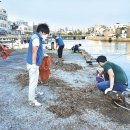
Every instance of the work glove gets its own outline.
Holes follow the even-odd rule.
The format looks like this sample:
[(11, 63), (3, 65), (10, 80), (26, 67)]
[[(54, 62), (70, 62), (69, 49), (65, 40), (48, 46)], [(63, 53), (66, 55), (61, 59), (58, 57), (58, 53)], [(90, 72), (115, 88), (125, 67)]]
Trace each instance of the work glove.
[(31, 67), (31, 72), (35, 72), (37, 67), (36, 68), (36, 64), (32, 64)]
[(45, 52), (44, 55), (43, 53), (44, 57), (48, 56)]
[(106, 94), (110, 91), (112, 91), (112, 89), (111, 88), (107, 88), (105, 91), (105, 95)]

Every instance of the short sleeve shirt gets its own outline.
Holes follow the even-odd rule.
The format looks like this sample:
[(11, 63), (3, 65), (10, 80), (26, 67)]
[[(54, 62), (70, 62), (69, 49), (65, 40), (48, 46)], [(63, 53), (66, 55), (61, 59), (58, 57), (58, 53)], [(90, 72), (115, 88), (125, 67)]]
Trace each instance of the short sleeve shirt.
[(32, 37), (32, 45), (35, 46), (39, 46), (40, 44), (38, 36), (35, 34), (33, 35), (32, 35), (31, 39)]
[(35, 46), (39, 46), (40, 42), (39, 44), (39, 40), (40, 39), (36, 38), (34, 40), (33, 38), (32, 45)]
[(103, 69), (104, 67), (104, 74), (105, 80), (108, 80), (109, 78), (107, 73), (109, 69), (112, 69), (114, 73), (114, 82), (120, 85), (127, 84), (128, 83), (128, 79), (126, 74), (123, 69), (119, 66), (111, 62), (107, 61), (104, 66)]

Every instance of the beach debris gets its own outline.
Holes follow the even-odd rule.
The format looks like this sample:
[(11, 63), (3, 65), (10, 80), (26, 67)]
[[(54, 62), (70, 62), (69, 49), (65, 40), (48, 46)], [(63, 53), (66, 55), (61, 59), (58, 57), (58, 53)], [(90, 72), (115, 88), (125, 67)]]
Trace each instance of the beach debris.
[(5, 59), (10, 55), (12, 51), (5, 45), (0, 45), (0, 58), (1, 56), (4, 60)]
[(107, 94), (107, 98), (112, 102), (116, 102), (121, 104), (125, 106), (125, 98), (122, 94), (121, 92), (115, 91), (109, 91)]
[[(47, 86), (53, 88), (51, 89), (56, 88), (68, 88), (69, 86), (66, 82), (54, 76), (52, 76), (47, 80), (49, 81), (46, 81)], [(44, 85), (44, 84), (43, 83), (43, 85)]]
[[(51, 87), (52, 89), (58, 87), (65, 87), (63, 88), (68, 87), (67, 83), (66, 83), (62, 80), (53, 76), (52, 76), (47, 80), (45, 80), (47, 81), (43, 83), (42, 81), (42, 84), (39, 78), (39, 83), (38, 81), (39, 85), (41, 85)], [(23, 90), (26, 86), (30, 85), (29, 84), (29, 76), (28, 71), (25, 71), (17, 75), (15, 79), (16, 81), (16, 83), (20, 84), (18, 85), (22, 87)]]
[(52, 105), (54, 106), (50, 106), (50, 107), (46, 109), (53, 113), (57, 115), (58, 115), (58, 117), (66, 118), (67, 117), (71, 116), (74, 112), (73, 107), (69, 106), (64, 106), (56, 105)]
[[(121, 92), (115, 91), (109, 91), (107, 94), (107, 98), (113, 103), (117, 106), (129, 111), (130, 111), (130, 106), (128, 106), (126, 102), (125, 97)], [(126, 107), (126, 105), (127, 105), (127, 106)]]
[(20, 89), (23, 89), (27, 86), (29, 85), (29, 76), (28, 71), (23, 71), (23, 72), (18, 74), (15, 78), (16, 82), (20, 85), (19, 86), (23, 87)]
[[(78, 116), (88, 112), (95, 112), (95, 111), (100, 113), (106, 117), (110, 118), (111, 121), (118, 123), (123, 123), (124, 125), (129, 124), (130, 120), (130, 114), (128, 111), (117, 106), (116, 106), (108, 100), (104, 94), (97, 89), (95, 84), (93, 82), (92, 84), (88, 83), (82, 89), (80, 85), (78, 88), (74, 88), (69, 84), (62, 79), (58, 78), (57, 77), (57, 76), (52, 74), (46, 82), (47, 85), (43, 84), (44, 87), (48, 87), (48, 90), (46, 91), (51, 91), (57, 96), (54, 99), (46, 98), (46, 102), (48, 105), (48, 106), (47, 110), (53, 113), (58, 117), (63, 118), (67, 118), (72, 116), (70, 115), (76, 115), (78, 118)], [(20, 77), (19, 75), (19, 79), (20, 81), (22, 77), (23, 78), (22, 82), (27, 82), (29, 75), (28, 77), (26, 74), (28, 74), (27, 70), (26, 72), (25, 70)], [(89, 71), (92, 73), (91, 77), (95, 77), (96, 76), (96, 72), (92, 71), (93, 68), (91, 66), (86, 66), (88, 71)], [(58, 64), (61, 62), (62, 65), (62, 61), (61, 61), (58, 61), (55, 57), (53, 62), (55, 66), (56, 62)], [(55, 68), (52, 64), (51, 69)], [(61, 68), (57, 68), (57, 69), (61, 70)], [(86, 79), (88, 76), (90, 75), (86, 75)], [(129, 108), (130, 107), (126, 104), (127, 107)], [(25, 79), (25, 74), (27, 76)]]
[(54, 69), (59, 69), (70, 72), (73, 71), (82, 70), (83, 68), (83, 67), (77, 64), (73, 63), (63, 63), (63, 60), (62, 60), (56, 57), (58, 56), (54, 53), (48, 53), (48, 56), (49, 54), (52, 58), (52, 63), (51, 68)]

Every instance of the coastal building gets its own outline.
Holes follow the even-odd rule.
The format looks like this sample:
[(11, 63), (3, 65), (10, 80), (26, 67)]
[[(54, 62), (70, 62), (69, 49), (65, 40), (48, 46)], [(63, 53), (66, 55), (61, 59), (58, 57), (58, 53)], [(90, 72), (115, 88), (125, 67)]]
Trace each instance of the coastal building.
[(99, 24), (95, 25), (94, 30), (94, 31), (101, 30), (99, 29), (104, 28), (105, 30), (106, 26), (104, 25), (97, 25)]
[(23, 34), (29, 35), (33, 32), (33, 28), (31, 26), (25, 25), (20, 25), (19, 24), (18, 29), (15, 30), (19, 31), (20, 34), (25, 35)]
[(127, 36), (127, 30), (122, 30), (121, 36), (122, 38), (126, 38)]
[(94, 30), (96, 36), (103, 36), (104, 34), (103, 33), (106, 28), (106, 26), (104, 25), (95, 25)]
[(28, 22), (27, 22), (23, 20), (18, 20), (15, 22), (18, 26), (23, 25), (28, 26)]
[(113, 29), (122, 28), (127, 28), (127, 24), (123, 24), (117, 23), (113, 25)]
[(119, 36), (123, 38), (126, 38), (128, 34), (127, 35), (128, 31), (128, 25), (127, 24), (123, 24), (117, 23), (113, 25), (112, 28), (115, 33), (116, 36)]
[(5, 34), (6, 34), (8, 30), (8, 26), (7, 13), (5, 9), (0, 9), (0, 34), (4, 35)]
[(108, 28), (103, 31), (103, 35), (106, 37), (110, 37), (115, 35), (115, 32), (112, 30), (114, 29)]

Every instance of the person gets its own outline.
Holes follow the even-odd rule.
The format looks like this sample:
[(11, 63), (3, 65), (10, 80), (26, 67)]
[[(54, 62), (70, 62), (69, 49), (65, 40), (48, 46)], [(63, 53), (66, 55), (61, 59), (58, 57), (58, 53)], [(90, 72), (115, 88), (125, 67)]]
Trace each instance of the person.
[(41, 95), (44, 94), (37, 91), (37, 87), (39, 75), (39, 67), (42, 63), (43, 55), (43, 49), (42, 45), (43, 41), (45, 41), (46, 38), (48, 33), (50, 32), (49, 27), (47, 24), (43, 23), (44, 24), (39, 24), (35, 33), (31, 36), (28, 49), (27, 58), (27, 69), (29, 72), (29, 92), (28, 96), (29, 100), (29, 104), (33, 106), (41, 106), (41, 102), (40, 104), (35, 98), (35, 96)]
[(54, 42), (51, 42), (51, 48), (52, 50), (56, 47), (54, 47)]
[(97, 61), (99, 65), (104, 69), (100, 72), (99, 73), (98, 77), (96, 77), (97, 83), (98, 81), (97, 86), (97, 88), (102, 91), (105, 92), (106, 95), (109, 91), (115, 90), (114, 91), (122, 92), (121, 93), (127, 90), (128, 86), (128, 79), (126, 74), (122, 68), (116, 64), (112, 62), (106, 60), (108, 59), (104, 56), (103, 55), (99, 56), (98, 55)]
[(72, 49), (74, 52), (75, 54), (77, 50), (79, 52), (80, 51), (79, 46), (80, 48), (81, 44), (77, 44), (73, 46)]
[(63, 51), (64, 45), (63, 39), (59, 36), (52, 35), (54, 36), (51, 36), (55, 39), (56, 43), (56, 49), (58, 46), (58, 57), (61, 58), (62, 58)]

